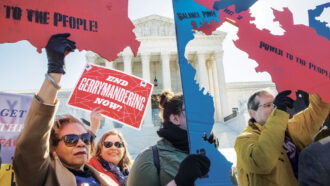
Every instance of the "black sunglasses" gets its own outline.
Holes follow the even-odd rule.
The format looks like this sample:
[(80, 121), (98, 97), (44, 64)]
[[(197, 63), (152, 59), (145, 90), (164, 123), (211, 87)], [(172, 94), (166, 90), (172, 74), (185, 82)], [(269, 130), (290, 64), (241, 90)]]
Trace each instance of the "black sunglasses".
[(63, 140), (66, 146), (71, 147), (76, 146), (79, 140), (79, 137), (86, 145), (90, 145), (92, 142), (94, 138), (90, 133), (84, 133), (80, 135), (72, 134), (68, 134), (61, 137), (59, 141)]
[(118, 141), (114, 143), (109, 141), (105, 141), (103, 144), (105, 148), (111, 148), (113, 145), (118, 148), (121, 148), (125, 145), (123, 143)]

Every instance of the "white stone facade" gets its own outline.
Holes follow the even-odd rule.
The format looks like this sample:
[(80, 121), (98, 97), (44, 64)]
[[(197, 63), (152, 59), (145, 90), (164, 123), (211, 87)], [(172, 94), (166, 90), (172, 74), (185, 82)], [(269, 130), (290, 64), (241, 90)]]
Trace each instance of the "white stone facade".
[[(154, 80), (157, 79), (158, 86), (155, 86), (152, 95), (159, 95), (164, 89), (169, 89), (176, 93), (182, 91), (180, 76), (174, 23), (173, 19), (167, 18), (156, 15), (152, 15), (133, 21), (135, 28), (134, 32), (141, 44), (136, 58), (129, 47), (119, 54), (117, 59), (110, 63), (100, 57), (96, 54), (89, 52), (86, 57), (88, 62), (102, 65), (129, 73), (140, 77), (154, 84)], [(200, 86), (206, 88), (214, 98), (215, 116), (215, 121), (222, 121), (225, 116), (231, 113), (230, 107), (227, 102), (227, 93), (223, 65), (222, 61), (223, 55), (222, 43), (226, 35), (224, 32), (215, 31), (212, 35), (208, 36), (196, 31), (195, 38), (187, 46), (185, 55), (197, 72), (195, 77)], [(152, 119), (157, 118), (156, 114), (152, 115), (151, 109), (157, 109), (157, 104), (151, 103), (146, 113), (144, 125), (152, 124)]]

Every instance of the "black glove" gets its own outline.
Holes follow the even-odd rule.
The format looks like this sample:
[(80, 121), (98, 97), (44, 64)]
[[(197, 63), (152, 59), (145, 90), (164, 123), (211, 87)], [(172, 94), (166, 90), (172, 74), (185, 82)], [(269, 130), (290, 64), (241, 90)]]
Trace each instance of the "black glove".
[(214, 134), (212, 130), (209, 137), (207, 137), (206, 133), (202, 136), (204, 140), (209, 142), (210, 144), (214, 144), (217, 149), (219, 146), (219, 141), (218, 139)]
[(283, 111), (287, 112), (287, 108), (293, 108), (293, 106), (294, 100), (287, 96), (291, 94), (291, 90), (286, 90), (284, 91), (279, 93), (275, 98), (273, 104), (279, 109)]
[(208, 173), (210, 165), (210, 161), (205, 155), (201, 155), (193, 154), (192, 155), (188, 155), (181, 163), (177, 174), (174, 179), (176, 184), (179, 186), (193, 186), (196, 179), (205, 175)]
[(309, 104), (309, 94), (306, 92), (301, 90), (297, 90), (299, 91), (296, 91), (296, 98), (298, 99), (302, 99), (304, 103), (306, 106), (306, 108)]
[(58, 73), (65, 74), (65, 66), (64, 61), (65, 53), (68, 52), (74, 51), (75, 47), (76, 49), (75, 42), (68, 39), (67, 39), (70, 35), (70, 33), (64, 33), (62, 34), (56, 34), (51, 37), (48, 42), (46, 49), (48, 60), (48, 73)]

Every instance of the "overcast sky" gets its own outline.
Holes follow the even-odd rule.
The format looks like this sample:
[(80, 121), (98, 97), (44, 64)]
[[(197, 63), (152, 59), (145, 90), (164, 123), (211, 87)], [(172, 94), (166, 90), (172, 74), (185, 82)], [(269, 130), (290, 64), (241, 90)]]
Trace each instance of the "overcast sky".
[[(11, 90), (39, 89), (41, 84), (44, 79), (44, 73), (47, 69), (46, 55), (44, 49), (42, 54), (37, 53), (35, 48), (26, 41), (21, 41), (13, 44), (0, 44), (0, 91)], [(227, 82), (256, 81), (270, 81), (272, 77), (267, 73), (256, 73), (254, 69), (257, 65), (257, 63), (247, 58), (247, 54), (234, 47), (232, 40), (237, 38), (236, 33), (238, 29), (229, 24), (224, 24), (219, 30), (227, 32), (227, 36), (224, 42), (224, 61), (225, 77)], [(315, 8), (315, 6), (328, 2), (328, 0), (285, 0), (281, 1), (267, 0), (259, 0), (252, 8), (252, 16), (256, 16), (256, 24), (259, 29), (267, 29), (271, 30), (273, 34), (284, 34), (277, 23), (272, 23), (273, 15), (270, 7), (281, 10), (282, 7), (289, 7), (293, 13), (295, 24), (303, 24), (308, 25), (308, 17), (307, 10)], [(173, 19), (173, 13), (171, 0), (129, 0), (129, 16), (132, 20), (153, 14), (169, 17)], [(85, 51), (79, 52), (71, 52), (66, 58), (67, 72), (61, 83), (63, 88), (73, 88), (81, 73), (85, 62)], [(322, 17), (323, 21), (326, 15)], [(328, 16), (330, 11), (328, 10)]]

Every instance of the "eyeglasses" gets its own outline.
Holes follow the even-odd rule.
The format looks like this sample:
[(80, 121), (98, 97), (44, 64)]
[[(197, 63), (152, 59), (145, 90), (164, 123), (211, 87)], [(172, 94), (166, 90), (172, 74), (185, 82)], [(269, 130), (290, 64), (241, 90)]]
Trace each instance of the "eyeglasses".
[(106, 142), (103, 142), (104, 147), (107, 148), (111, 148), (113, 145), (118, 148), (121, 148), (125, 145), (123, 143), (118, 141), (113, 143), (114, 142), (108, 141), (104, 141)]
[(92, 142), (94, 138), (90, 133), (84, 133), (80, 135), (72, 134), (68, 134), (61, 137), (59, 141), (63, 140), (66, 146), (71, 147), (76, 146), (79, 140), (79, 137), (86, 145), (90, 145)]
[(274, 104), (271, 102), (267, 103), (261, 105), (258, 105), (258, 109), (260, 107), (266, 108), (270, 108), (270, 107), (274, 108)]

